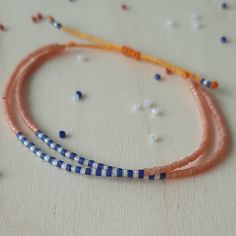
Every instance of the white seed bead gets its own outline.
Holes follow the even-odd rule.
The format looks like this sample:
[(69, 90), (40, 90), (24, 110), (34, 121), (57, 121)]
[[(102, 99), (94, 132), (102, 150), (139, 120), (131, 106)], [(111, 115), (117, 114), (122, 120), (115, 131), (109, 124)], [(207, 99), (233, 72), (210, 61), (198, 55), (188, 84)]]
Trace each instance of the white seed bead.
[(151, 111), (152, 114), (156, 116), (160, 114), (160, 110), (157, 108), (153, 108)]
[(197, 21), (201, 20), (201, 15), (197, 13), (192, 13), (191, 16), (191, 20), (193, 21)]
[(88, 58), (87, 58), (82, 55), (78, 55), (77, 58), (77, 62), (81, 63), (82, 62), (88, 61)]
[(145, 99), (144, 102), (144, 107), (147, 107), (145, 108), (150, 107), (152, 106), (152, 102), (148, 99)]
[(192, 26), (194, 30), (198, 30), (198, 29), (202, 28), (202, 24), (199, 22), (194, 22), (192, 25)]
[(170, 19), (169, 18), (166, 22), (167, 27), (170, 28), (175, 27), (177, 24), (174, 20)]
[(134, 104), (132, 107), (132, 111), (135, 112), (137, 112), (141, 110), (141, 105), (139, 104)]
[(158, 138), (157, 134), (153, 132), (154, 133), (150, 133), (149, 136), (149, 141), (152, 143), (157, 141), (158, 139)]

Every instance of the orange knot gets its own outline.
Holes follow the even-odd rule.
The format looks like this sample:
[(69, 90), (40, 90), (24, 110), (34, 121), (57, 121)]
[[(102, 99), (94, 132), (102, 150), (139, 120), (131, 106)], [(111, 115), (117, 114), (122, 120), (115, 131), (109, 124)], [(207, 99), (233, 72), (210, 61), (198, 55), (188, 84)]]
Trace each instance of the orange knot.
[(133, 49), (126, 46), (123, 46), (121, 50), (121, 51), (123, 54), (124, 55), (128, 57), (135, 58), (133, 59), (139, 60), (141, 55), (141, 53)]

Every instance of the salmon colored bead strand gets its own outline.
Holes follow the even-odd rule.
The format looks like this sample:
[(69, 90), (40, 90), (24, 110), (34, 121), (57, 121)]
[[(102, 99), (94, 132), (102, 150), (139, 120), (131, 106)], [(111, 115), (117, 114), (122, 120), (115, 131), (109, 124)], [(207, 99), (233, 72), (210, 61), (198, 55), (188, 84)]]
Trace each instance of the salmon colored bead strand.
[[(10, 128), (24, 145), (41, 158), (51, 164), (64, 169), (70, 172), (75, 172), (80, 174), (112, 177), (110, 176), (123, 177), (141, 178), (148, 177), (150, 180), (159, 175), (161, 179), (170, 179), (191, 176), (207, 170), (216, 165), (226, 154), (229, 141), (226, 127), (222, 116), (211, 98), (200, 86), (201, 85), (214, 89), (218, 87), (218, 82), (206, 80), (185, 70), (172, 65), (160, 59), (155, 58), (137, 51), (131, 48), (110, 43), (90, 35), (81, 33), (64, 27), (53, 18), (49, 16), (49, 22), (58, 29), (80, 38), (85, 39), (95, 44), (77, 44), (74, 42), (70, 42), (64, 45), (55, 44), (45, 46), (30, 54), (17, 65), (8, 82), (4, 91), (3, 100), (3, 108), (5, 116)], [(150, 168), (130, 170), (106, 165), (81, 157), (77, 159), (77, 154), (66, 150), (60, 145), (55, 143), (40, 131), (37, 125), (31, 118), (27, 111), (24, 101), (26, 83), (32, 74), (37, 68), (48, 60), (56, 56), (67, 48), (80, 48), (80, 47), (106, 50), (121, 53), (126, 56), (136, 60), (143, 61), (162, 66), (172, 73), (180, 76), (184, 78), (193, 96), (200, 115), (202, 131), (202, 139), (197, 149), (191, 154), (178, 161), (173, 162), (167, 165)], [(24, 123), (37, 137), (41, 139), (51, 148), (56, 146), (60, 149), (53, 149), (57, 151), (62, 155), (68, 157), (72, 160), (76, 160), (81, 166), (87, 166), (86, 168), (67, 164), (43, 152), (32, 143), (23, 135), (20, 132), (17, 122), (17, 113)], [(215, 124), (217, 133), (219, 137), (218, 144), (215, 151), (211, 154), (207, 154), (212, 143), (211, 135), (212, 125)], [(211, 115), (213, 123), (211, 124), (208, 116)], [(48, 141), (53, 144), (52, 146), (47, 143)], [(191, 167), (187, 166), (191, 163)], [(195, 163), (196, 159), (199, 162)]]

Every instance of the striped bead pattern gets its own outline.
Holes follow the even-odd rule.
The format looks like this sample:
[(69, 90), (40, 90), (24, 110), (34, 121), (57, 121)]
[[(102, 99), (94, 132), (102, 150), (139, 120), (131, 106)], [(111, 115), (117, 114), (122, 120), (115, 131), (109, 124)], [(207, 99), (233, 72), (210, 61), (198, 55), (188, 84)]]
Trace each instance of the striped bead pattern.
[(211, 83), (213, 83), (209, 80), (207, 80), (203, 78), (200, 80), (200, 84), (206, 87), (211, 88)]
[[(99, 165), (98, 164), (97, 168), (85, 167), (74, 165), (68, 164), (61, 160), (58, 160), (56, 157), (50, 156), (45, 153), (38, 147), (33, 143), (28, 140), (20, 131), (16, 135), (17, 139), (27, 148), (37, 156), (41, 159), (51, 164), (52, 165), (65, 170), (69, 172), (72, 172), (84, 175), (102, 176), (109, 177), (123, 177), (136, 178), (143, 179), (144, 177), (144, 171), (143, 169), (135, 170), (127, 170), (120, 168), (114, 168), (110, 166), (106, 166), (106, 168), (100, 168), (103, 166)], [(45, 135), (41, 133), (42, 134), (41, 136), (39, 132), (36, 134), (40, 137), (41, 141), (43, 137), (44, 141), (48, 143), (47, 144), (54, 147), (54, 150), (59, 150), (64, 156), (73, 157), (77, 154), (75, 154), (70, 152), (65, 149), (63, 149), (60, 145), (55, 143), (51, 140)], [(80, 161), (78, 161), (78, 163), (84, 165), (86, 159), (81, 157)], [(148, 179), (152, 180), (156, 177), (154, 176), (149, 176)], [(160, 174), (160, 178), (161, 180), (161, 176)]]
[(95, 162), (94, 160), (90, 160), (84, 157), (78, 156), (75, 152), (71, 152), (64, 148), (59, 144), (56, 143), (52, 140), (45, 134), (39, 130), (35, 132), (36, 137), (43, 141), (49, 147), (57, 152), (64, 157), (76, 161), (78, 164), (90, 167), (99, 171), (96, 171), (98, 177), (99, 176), (100, 176), (100, 170), (103, 171), (101, 170), (107, 171), (107, 174), (112, 176), (123, 177), (139, 178), (143, 178), (143, 170), (129, 170), (106, 165), (102, 163)]
[(55, 27), (60, 30), (62, 27), (62, 25), (54, 19), (55, 18), (50, 17), (50, 23)]

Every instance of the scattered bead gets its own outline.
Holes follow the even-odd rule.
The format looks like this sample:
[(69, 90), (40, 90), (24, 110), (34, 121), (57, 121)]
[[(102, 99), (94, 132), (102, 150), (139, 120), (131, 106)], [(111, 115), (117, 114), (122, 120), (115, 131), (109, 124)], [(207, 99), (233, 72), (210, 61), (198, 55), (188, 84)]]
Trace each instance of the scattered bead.
[(144, 102), (144, 107), (147, 107), (145, 108), (150, 107), (151, 107), (152, 103), (149, 99), (145, 99)]
[(126, 10), (128, 10), (128, 6), (124, 3), (121, 4), (121, 9), (125, 11)]
[(1, 32), (5, 31), (5, 27), (1, 24), (0, 25), (0, 31), (3, 31)]
[(151, 113), (155, 116), (156, 116), (160, 114), (160, 110), (157, 108), (153, 108), (151, 111)]
[(155, 74), (154, 79), (159, 81), (160, 79), (161, 81), (161, 75), (159, 74)]
[(83, 95), (81, 91), (76, 91), (75, 95), (76, 101), (80, 101), (78, 100), (82, 99)]
[(166, 22), (167, 27), (170, 28), (174, 27), (178, 24), (176, 22), (171, 19), (168, 19)]
[(139, 104), (134, 104), (132, 108), (133, 113), (134, 112), (137, 112), (141, 110), (141, 105)]
[(88, 61), (88, 58), (85, 57), (81, 55), (78, 55), (77, 58), (77, 62), (80, 62), (78, 63)]
[(204, 26), (200, 23), (202, 22), (194, 22), (192, 25), (193, 29), (196, 30), (197, 30), (203, 27)]
[(37, 23), (38, 21), (36, 16), (32, 16), (31, 18), (33, 23)]
[(43, 20), (43, 15), (40, 13), (37, 14), (37, 19), (39, 20)]
[(221, 40), (221, 43), (227, 43), (228, 40), (227, 39), (225, 36), (222, 36), (220, 40)]
[(191, 16), (191, 20), (193, 21), (197, 21), (201, 20), (201, 15), (200, 15), (197, 13), (192, 13)]
[(157, 141), (158, 139), (158, 137), (156, 133), (150, 133), (149, 136), (149, 141), (152, 143)]
[(225, 2), (224, 1), (221, 5), (221, 8), (225, 10), (226, 9), (228, 9), (228, 4)]
[(31, 18), (33, 23), (38, 23), (38, 22), (43, 20), (44, 16), (43, 18), (43, 15), (40, 13), (37, 14), (32, 16)]
[(64, 131), (59, 131), (59, 137), (63, 139), (66, 137), (66, 132)]

